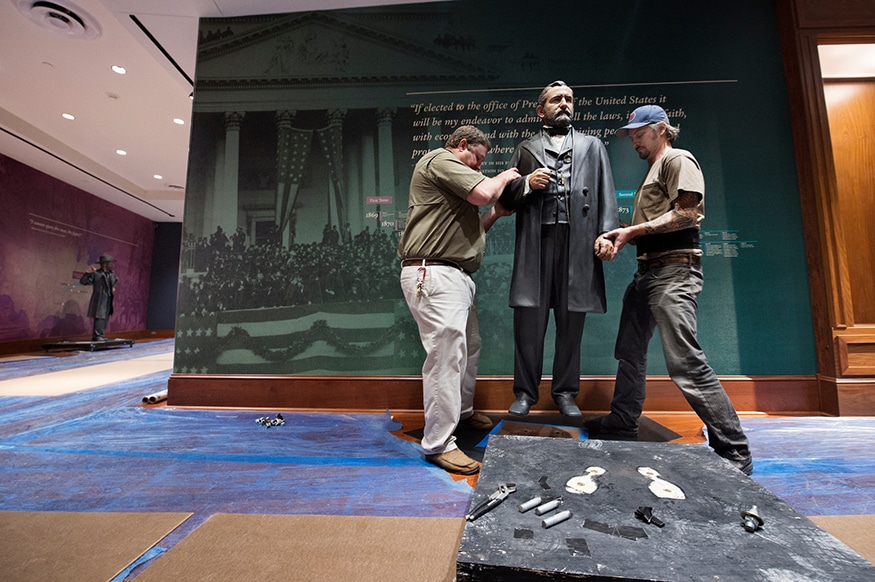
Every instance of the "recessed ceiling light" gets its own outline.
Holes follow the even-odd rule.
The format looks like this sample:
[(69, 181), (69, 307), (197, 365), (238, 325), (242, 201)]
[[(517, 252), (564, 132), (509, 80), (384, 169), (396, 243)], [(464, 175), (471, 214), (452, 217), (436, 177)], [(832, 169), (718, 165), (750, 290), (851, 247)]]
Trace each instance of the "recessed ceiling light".
[(162, 180), (163, 178), (163, 176), (158, 174), (154, 174), (156, 175), (153, 175), (153, 178), (158, 180)]
[(118, 155), (123, 156), (127, 155), (127, 152), (124, 150), (119, 149), (115, 151)]
[(63, 112), (62, 117), (69, 120), (75, 120), (75, 116), (71, 114), (68, 113), (64, 113)]
[(126, 73), (126, 69), (123, 67), (117, 65), (113, 65), (111, 68), (113, 71), (121, 75), (127, 74)]
[(182, 119), (178, 118), (174, 118), (173, 121), (176, 124), (180, 125), (184, 125), (185, 123), (186, 122)]

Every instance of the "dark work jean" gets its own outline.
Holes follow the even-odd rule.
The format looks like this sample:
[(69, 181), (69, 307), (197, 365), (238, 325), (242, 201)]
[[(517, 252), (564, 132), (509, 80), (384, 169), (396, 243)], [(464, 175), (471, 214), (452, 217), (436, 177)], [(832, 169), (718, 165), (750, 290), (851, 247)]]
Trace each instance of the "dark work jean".
[(702, 267), (682, 264), (670, 264), (655, 269), (639, 270), (625, 292), (619, 330), (615, 348), (615, 357), (619, 362), (610, 419), (619, 428), (636, 429), (643, 410), (646, 388), (647, 350), (654, 331), (658, 327), (669, 375), (707, 428), (709, 444), (719, 454), (728, 458), (745, 458), (749, 456), (748, 441), (743, 431), (735, 409), (697, 341), (697, 297), (703, 287)]

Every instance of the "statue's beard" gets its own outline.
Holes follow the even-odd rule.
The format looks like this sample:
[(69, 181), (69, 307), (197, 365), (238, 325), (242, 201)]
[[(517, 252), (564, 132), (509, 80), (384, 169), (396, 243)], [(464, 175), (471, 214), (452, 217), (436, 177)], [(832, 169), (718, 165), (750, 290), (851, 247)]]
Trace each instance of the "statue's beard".
[(550, 117), (545, 118), (545, 123), (550, 126), (561, 127), (566, 127), (570, 125), (571, 121), (571, 116), (569, 112), (565, 111), (558, 111)]

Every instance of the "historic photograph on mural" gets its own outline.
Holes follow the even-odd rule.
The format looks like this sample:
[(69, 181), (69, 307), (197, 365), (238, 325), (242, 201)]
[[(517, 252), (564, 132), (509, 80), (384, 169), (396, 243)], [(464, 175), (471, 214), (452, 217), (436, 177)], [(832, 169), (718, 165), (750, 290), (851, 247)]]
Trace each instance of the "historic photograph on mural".
[[(441, 147), (456, 126), (475, 125), (486, 133), (493, 147), (480, 169), (488, 176), (503, 172), (517, 145), (541, 127), (535, 111), (538, 92), (548, 83), (560, 78), (575, 90), (574, 131), (601, 139), (610, 155), (620, 219), (626, 219), (641, 176), (640, 160), (627, 142), (613, 135), (635, 107), (658, 103), (684, 131), (683, 144), (696, 152), (708, 178), (708, 219), (701, 235), (710, 282), (700, 301), (710, 323), (700, 331), (722, 373), (757, 373), (765, 357), (757, 342), (772, 346), (772, 360), (784, 361), (787, 374), (810, 368), (811, 348), (776, 336), (777, 330), (811, 325), (808, 297), (755, 300), (750, 289), (762, 286), (762, 277), (800, 278), (798, 288), (805, 288), (803, 244), (778, 50), (755, 50), (778, 42), (771, 29), (749, 25), (775, 16), (767, 9), (745, 1), (734, 17), (745, 35), (733, 34), (723, 20), (698, 13), (691, 21), (674, 5), (654, 16), (653, 26), (670, 26), (703, 55), (677, 66), (679, 49), (666, 42), (647, 55), (612, 33), (610, 23), (623, 18), (622, 6), (558, 3), (563, 27), (581, 32), (542, 43), (548, 23), (531, 23), (526, 3), (512, 2), (457, 2), (201, 20), (195, 87), (178, 311), (175, 369), (177, 373), (201, 373), (417, 375), (424, 357), (415, 324), (400, 292), (397, 247), (406, 222), (409, 183), (415, 161), (430, 150)], [(514, 215), (500, 219), (488, 234), (485, 260), (474, 277), (483, 344), (481, 375), (513, 374), (513, 315), (507, 300), (514, 255)], [(623, 288), (636, 268), (633, 251), (605, 266), (609, 312), (587, 317), (581, 362), (585, 374), (613, 374), (613, 346)], [(770, 125), (768, 159), (754, 157), (739, 119)], [(748, 210), (765, 196), (783, 208), (760, 216)], [(739, 348), (738, 336), (755, 329), (758, 340)], [(773, 238), (775, 219), (783, 224), (781, 240)], [(546, 350), (551, 351), (552, 332), (548, 329)], [(652, 358), (658, 374), (661, 356)]]

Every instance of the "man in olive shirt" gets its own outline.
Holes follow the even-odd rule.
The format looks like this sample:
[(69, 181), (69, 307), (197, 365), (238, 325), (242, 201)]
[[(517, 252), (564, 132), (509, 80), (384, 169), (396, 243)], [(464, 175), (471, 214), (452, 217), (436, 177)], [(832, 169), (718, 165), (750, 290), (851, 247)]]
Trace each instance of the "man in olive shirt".
[[(417, 324), (426, 356), (422, 369), (425, 424), (421, 445), (428, 461), (448, 471), (463, 474), (473, 474), (479, 472), (479, 464), (459, 450), (452, 435), (460, 422), (482, 429), (491, 428), (492, 424), (489, 418), (472, 410), (481, 341), (474, 299), (475, 287), (470, 275), (479, 268), (485, 250), (485, 234), (498, 218), (510, 213), (496, 203), (506, 184), (520, 176), (516, 169), (509, 169), (490, 179), (478, 171), (490, 148), (489, 140), (482, 131), (472, 126), (462, 126), (453, 132), (444, 147), (429, 151), (417, 163), (411, 180), (407, 224), (399, 244), (398, 254), (402, 261), (400, 281), (405, 300)], [(478, 207), (494, 205), (481, 216)]]

